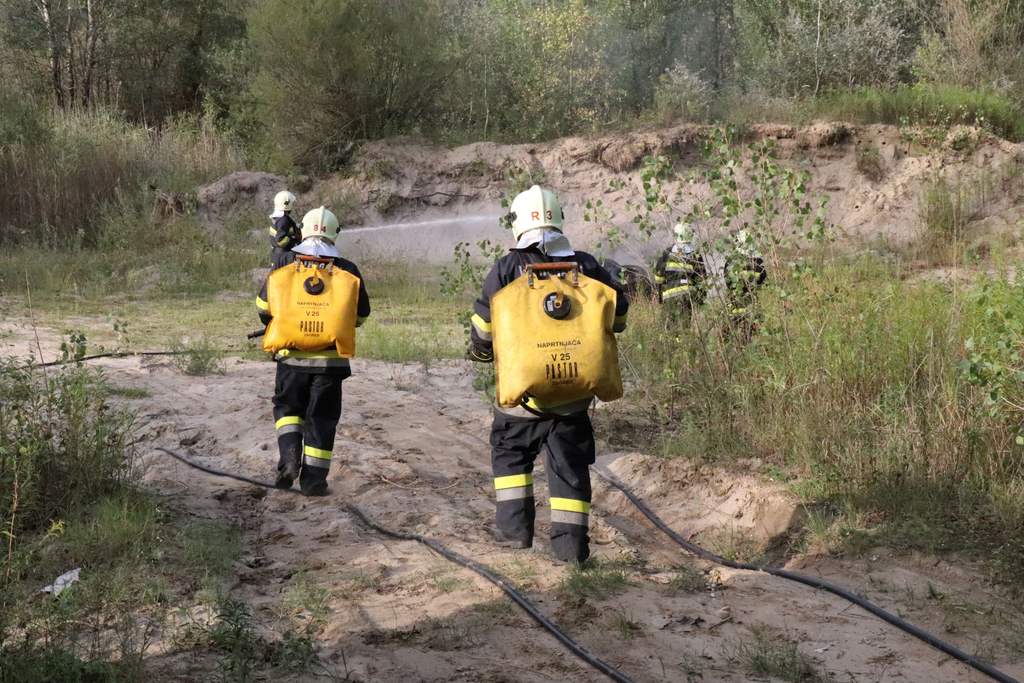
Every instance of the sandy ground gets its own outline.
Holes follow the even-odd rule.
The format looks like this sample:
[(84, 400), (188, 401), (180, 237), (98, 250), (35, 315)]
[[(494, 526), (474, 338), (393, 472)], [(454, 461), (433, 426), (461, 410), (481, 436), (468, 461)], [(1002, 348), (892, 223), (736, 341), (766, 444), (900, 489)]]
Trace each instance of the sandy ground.
[[(902, 681), (936, 683), (987, 680), (979, 674), (833, 596), (761, 574), (723, 570), (688, 559), (655, 531), (616, 490), (596, 482), (592, 534), (597, 557), (626, 566), (630, 582), (624, 593), (603, 600), (568, 597), (558, 589), (568, 570), (546, 555), (547, 497), (542, 467), (537, 477), (538, 547), (530, 551), (504, 551), (489, 543), (493, 498), (488, 447), (489, 409), (472, 388), (472, 369), (462, 361), (433, 367), (354, 361), (354, 376), (345, 383), (344, 412), (338, 429), (330, 497), (312, 500), (201, 474), (154, 450), (158, 445), (182, 450), (211, 466), (271, 479), (276, 459), (271, 403), (274, 364), (228, 359), (226, 374), (185, 378), (163, 359), (99, 360), (113, 385), (145, 389), (147, 397), (130, 401), (140, 423), (147, 485), (164, 496), (169, 507), (185, 517), (230, 522), (242, 530), (246, 544), (229, 591), (252, 605), (262, 629), (280, 622), (284, 589), (299, 575), (330, 591), (328, 624), (317, 640), (319, 654), (336, 675), (359, 681), (440, 681), (534, 682), (607, 680), (568, 653), (489, 584), (413, 542), (395, 542), (368, 530), (342, 508), (341, 500), (350, 500), (383, 524), (429, 536), (511, 578), (541, 611), (591, 651), (637, 681), (756, 681), (733, 659), (736, 647), (756, 629), (795, 642), (837, 681)], [(863, 558), (847, 560), (819, 556), (795, 557), (786, 565), (849, 587), (963, 648), (992, 660), (1013, 676), (1024, 677), (1024, 664), (1007, 647), (1007, 639), (1020, 636), (1023, 620), (974, 567), (955, 558), (896, 554), (882, 547)], [(601, 444), (601, 462), (627, 481), (674, 527), (701, 543), (738, 529), (763, 540), (786, 530), (797, 510), (784, 491), (768, 482), (637, 454), (611, 453)], [(153, 680), (206, 681), (216, 671), (212, 659), (161, 644), (148, 661)], [(697, 566), (710, 573), (710, 586), (695, 593), (673, 594), (667, 585), (675, 565)], [(0, 324), (4, 355), (21, 355), (36, 345), (29, 328)], [(40, 344), (51, 350), (54, 335), (43, 332)]]

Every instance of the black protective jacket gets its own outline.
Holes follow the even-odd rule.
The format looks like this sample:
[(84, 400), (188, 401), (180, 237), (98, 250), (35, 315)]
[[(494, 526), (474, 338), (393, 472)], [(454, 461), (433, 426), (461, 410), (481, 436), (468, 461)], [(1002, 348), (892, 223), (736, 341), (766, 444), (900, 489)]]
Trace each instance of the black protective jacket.
[(654, 267), (655, 278), (662, 302), (676, 298), (688, 298), (696, 303), (701, 303), (707, 288), (707, 269), (702, 255), (694, 250), (687, 254), (673, 245), (664, 250)]
[[(287, 349), (283, 349), (275, 354), (275, 360), (292, 368), (304, 372), (322, 374), (341, 374), (344, 378), (351, 375), (349, 359), (340, 357), (333, 345), (322, 350), (313, 352), (303, 352)], [(361, 325), (370, 314), (371, 308), (364, 281), (356, 265), (350, 261), (337, 256), (334, 260), (334, 266), (352, 274), (360, 279), (360, 285), (357, 306), (357, 327)], [(261, 322), (265, 325), (269, 324), (273, 317), (268, 302), (268, 286), (265, 280), (257, 297), (256, 304)], [(298, 254), (292, 250), (278, 255), (275, 261), (276, 269), (294, 263)]]
[(284, 215), (272, 220), (272, 224), (270, 228), (270, 239), (275, 255), (280, 252), (284, 252), (289, 251), (301, 242), (301, 235), (297, 225), (289, 214), (285, 213)]

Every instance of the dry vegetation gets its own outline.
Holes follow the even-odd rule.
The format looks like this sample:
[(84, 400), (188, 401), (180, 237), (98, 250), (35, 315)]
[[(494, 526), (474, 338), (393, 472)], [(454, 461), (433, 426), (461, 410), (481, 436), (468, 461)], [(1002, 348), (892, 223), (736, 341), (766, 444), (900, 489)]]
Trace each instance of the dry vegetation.
[[(931, 145), (969, 159), (981, 132), (1024, 140), (1021, 92), (1024, 9), (1014, 2), (828, 0), (796, 6), (748, 1), (619, 3), (529, 2), (448, 3), (442, 13), (429, 3), (254, 1), (244, 13), (233, 3), (163, 2), (153, 22), (154, 3), (0, 2), (0, 247), (0, 306), (74, 335), (65, 342), (68, 361), (90, 349), (174, 349), (180, 371), (192, 376), (225, 371), (225, 347), (254, 360), (264, 356), (240, 340), (250, 328), (252, 271), (266, 263), (264, 206), (235, 212), (214, 230), (197, 216), (196, 187), (239, 169), (275, 170), (299, 188), (309, 173), (355, 174), (379, 216), (395, 214), (406, 200), (388, 182), (401, 174), (386, 157), (358, 163), (358, 142), (400, 134), (428, 134), (443, 140), (527, 141), (662, 122), (807, 123), (820, 119), (900, 125), (906, 147)], [(636, 173), (649, 192), (628, 227), (647, 235), (688, 215), (707, 236), (748, 221), (770, 263), (770, 277), (750, 318), (737, 327), (712, 303), (686, 318), (639, 299), (621, 346), (630, 395), (598, 417), (599, 428), (612, 446), (724, 468), (743, 467), (786, 484), (812, 511), (786, 551), (858, 556), (874, 545), (966, 555), (1019, 597), (1024, 556), (1024, 360), (1024, 281), (1014, 265), (1018, 227), (981, 242), (974, 232), (987, 207), (1019, 180), (1019, 168), (971, 174), (934, 171), (916, 199), (919, 238), (909, 247), (880, 242), (837, 251), (800, 170), (774, 163), (769, 148), (730, 151), (727, 128), (705, 149), (703, 181), (721, 191), (699, 211), (672, 203), (685, 179), (677, 158), (647, 158)], [(327, 622), (323, 590), (300, 576), (288, 585), (278, 632), (258, 632), (250, 606), (224, 587), (243, 545), (235, 528), (199, 522), (140, 489), (136, 420), (123, 402), (147, 397), (144, 389), (117, 386), (75, 363), (43, 370), (6, 357), (0, 361), (0, 519), (2, 523), (0, 681), (139, 681), (153, 632), (173, 622), (179, 647), (212, 654), (224, 680), (250, 681), (256, 671), (321, 673), (314, 641)], [(460, 358), (474, 255), (464, 250), (441, 294), (437, 277), (405, 264), (360, 264), (373, 286), (375, 313), (361, 334), (361, 356), (391, 363), (394, 383), (411, 395), (424, 387), (404, 380), (405, 364)], [(734, 644), (734, 663), (753, 674), (805, 681), (811, 666), (789, 639), (760, 633)], [(604, 599), (630, 589), (634, 574), (610, 563), (569, 573), (555, 592), (565, 601)], [(470, 646), (476, 621), (437, 618), (418, 629), (381, 631), (383, 642), (415, 640), (440, 651)], [(856, 147), (856, 171), (873, 184), (885, 183), (888, 166), (879, 148), (869, 141)], [(37, 595), (58, 568), (83, 567), (83, 581), (59, 601)], [(609, 609), (600, 622), (624, 640), (642, 638), (646, 627), (624, 609)], [(704, 590), (706, 575), (683, 567), (667, 583), (672, 595)], [(460, 174), (493, 191), (494, 171), (478, 152)], [(344, 592), (400, 590), (374, 574), (352, 574)], [(630, 175), (643, 152), (608, 150), (608, 167)], [(426, 584), (445, 595), (467, 589), (456, 576), (436, 572)], [(753, 552), (743, 537), (722, 534), (719, 551), (738, 556)], [(546, 169), (513, 164), (513, 184), (540, 181)], [(531, 566), (509, 564), (508, 573), (523, 587), (538, 584)], [(311, 35), (323, 35), (326, 50), (295, 50)], [(484, 368), (471, 385), (486, 394), (494, 379)], [(742, 192), (721, 182), (743, 165)], [(349, 192), (338, 204), (354, 211), (362, 199)], [(695, 657), (685, 676), (700, 678), (702, 663)], [(185, 603), (206, 611), (171, 614)], [(798, 226), (805, 239), (784, 237)]]

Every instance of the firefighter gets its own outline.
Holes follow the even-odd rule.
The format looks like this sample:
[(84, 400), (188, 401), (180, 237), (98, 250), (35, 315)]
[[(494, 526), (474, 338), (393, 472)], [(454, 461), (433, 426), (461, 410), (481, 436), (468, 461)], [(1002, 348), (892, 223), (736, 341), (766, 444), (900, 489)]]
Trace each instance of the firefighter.
[(739, 230), (733, 237), (733, 247), (725, 255), (723, 273), (728, 299), (730, 313), (736, 323), (745, 323), (749, 326), (752, 321), (752, 310), (756, 290), (766, 279), (767, 275), (762, 256), (757, 249), (752, 235), (746, 230)]
[[(551, 512), (551, 545), (556, 557), (563, 562), (584, 562), (589, 556), (589, 517), (591, 494), (589, 467), (595, 460), (594, 434), (588, 410), (593, 400), (593, 396), (568, 403), (538, 407), (503, 408), (495, 403), (490, 439), (496, 494), (496, 523), (495, 542), (502, 547), (530, 548), (533, 542), (535, 513), (532, 474), (536, 457), (545, 446), (548, 453), (547, 469)], [(498, 291), (524, 274), (526, 265), (570, 260), (579, 264), (581, 273), (614, 289), (616, 296), (614, 332), (621, 332), (626, 326), (628, 302), (618, 285), (592, 255), (574, 250), (562, 230), (564, 215), (557, 198), (550, 192), (534, 186), (514, 199), (508, 216), (517, 244), (493, 266), (485, 280), (480, 298), (475, 302), (468, 355), (471, 360), (487, 363), (494, 361), (490, 300)]]
[(707, 272), (703, 257), (692, 247), (693, 229), (689, 224), (679, 223), (674, 226), (674, 243), (666, 249), (656, 263), (654, 270), (661, 303), (675, 301), (688, 310), (703, 303), (707, 291)]
[[(280, 456), (276, 484), (277, 488), (290, 488), (295, 479), (299, 480), (301, 491), (307, 495), (320, 496), (328, 494), (326, 481), (331, 461), (336, 429), (342, 406), (342, 382), (351, 375), (349, 358), (341, 357), (333, 344), (323, 349), (315, 351), (298, 351), (287, 348), (280, 349), (273, 357), (277, 364), (273, 409)], [(331, 211), (321, 207), (306, 214), (300, 227), (302, 241), (291, 250), (280, 255), (278, 269), (293, 264), (299, 255), (333, 259), (333, 266), (359, 278), (355, 326), (361, 325), (370, 313), (369, 299), (357, 265), (339, 256), (334, 244), (340, 227), (337, 218)], [(273, 317), (268, 298), (268, 286), (265, 282), (256, 300), (260, 320), (268, 326)]]
[(272, 267), (279, 267), (278, 261), (298, 244), (302, 238), (298, 227), (291, 216), (296, 198), (290, 191), (281, 191), (274, 198), (274, 212), (269, 216), (271, 220), (270, 239), (272, 246)]

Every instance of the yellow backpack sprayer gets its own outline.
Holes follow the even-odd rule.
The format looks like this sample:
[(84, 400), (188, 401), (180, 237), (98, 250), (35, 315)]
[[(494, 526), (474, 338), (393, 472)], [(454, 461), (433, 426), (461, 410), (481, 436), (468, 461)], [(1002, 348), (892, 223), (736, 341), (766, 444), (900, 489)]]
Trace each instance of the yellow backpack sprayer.
[[(613, 288), (581, 274), (577, 263), (528, 264), (524, 274), (498, 291), (491, 299), (492, 327), (498, 406), (511, 408), (527, 403), (539, 408), (558, 405), (595, 396), (604, 401), (615, 400), (623, 395), (616, 343), (613, 331), (617, 293)], [(538, 277), (537, 272), (548, 274), (546, 278)]]
[(292, 349), (302, 351), (320, 351), (334, 345), (340, 357), (350, 358), (354, 355), (358, 297), (360, 285), (359, 278), (335, 266), (332, 258), (297, 256), (295, 263), (275, 270), (268, 276), (267, 301), (273, 318), (264, 335), (262, 350), (275, 353), (283, 349)]

